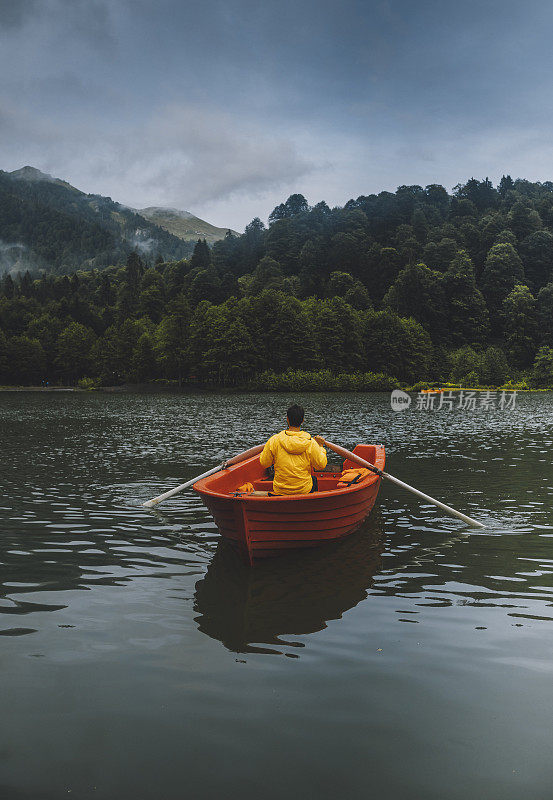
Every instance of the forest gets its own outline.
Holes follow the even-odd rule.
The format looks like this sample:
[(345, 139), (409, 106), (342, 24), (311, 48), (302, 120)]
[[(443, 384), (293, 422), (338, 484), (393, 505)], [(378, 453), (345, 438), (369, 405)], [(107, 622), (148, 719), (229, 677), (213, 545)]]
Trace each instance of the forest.
[(152, 263), (132, 251), (123, 262), (102, 269), (78, 270), (66, 275), (33, 273), (5, 274), (0, 281), (0, 383), (99, 386), (160, 381), (197, 385), (267, 389), (389, 389), (399, 385), (452, 382), (473, 386), (553, 387), (553, 182), (536, 183), (504, 176), (496, 188), (489, 180), (471, 179), (448, 193), (441, 185), (401, 186), (395, 191), (363, 196), (334, 209), (322, 201), (311, 208), (301, 194), (293, 195), (273, 210), (267, 227), (256, 217), (240, 236), (231, 233), (211, 247), (199, 239), (189, 259), (172, 260), (160, 253)]

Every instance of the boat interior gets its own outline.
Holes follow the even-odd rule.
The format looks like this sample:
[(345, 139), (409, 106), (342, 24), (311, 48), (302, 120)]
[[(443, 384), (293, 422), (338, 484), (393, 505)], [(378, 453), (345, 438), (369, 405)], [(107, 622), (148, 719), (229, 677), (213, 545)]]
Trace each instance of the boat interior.
[[(260, 458), (256, 457), (233, 466), (201, 481), (202, 488), (221, 494), (235, 494), (244, 483), (251, 483), (255, 492), (265, 493), (272, 492), (273, 482), (259, 462)], [(343, 470), (359, 468), (357, 464), (349, 460), (345, 460), (342, 464), (329, 464), (325, 470), (312, 470), (312, 474), (317, 477), (318, 487), (318, 492), (332, 491), (336, 489)], [(374, 465), (376, 456), (376, 447), (372, 445), (357, 445), (353, 452)], [(369, 476), (365, 480), (373, 477)]]

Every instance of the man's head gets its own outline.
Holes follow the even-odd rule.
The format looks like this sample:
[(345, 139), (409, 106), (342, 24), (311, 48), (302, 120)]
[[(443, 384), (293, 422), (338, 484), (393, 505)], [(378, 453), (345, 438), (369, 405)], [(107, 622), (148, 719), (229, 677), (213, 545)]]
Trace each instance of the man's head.
[(300, 427), (303, 421), (304, 417), (304, 411), (303, 407), (297, 404), (292, 404), (287, 411), (287, 417), (289, 426), (294, 427)]

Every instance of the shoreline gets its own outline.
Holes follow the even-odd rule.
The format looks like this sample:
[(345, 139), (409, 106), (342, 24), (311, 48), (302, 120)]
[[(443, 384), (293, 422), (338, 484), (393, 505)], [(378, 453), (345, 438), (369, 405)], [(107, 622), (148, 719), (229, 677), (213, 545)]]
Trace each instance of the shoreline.
[[(18, 392), (49, 393), (65, 393), (86, 394), (97, 393), (116, 394), (139, 393), (165, 393), (184, 394), (193, 392), (210, 393), (253, 394), (262, 394), (275, 393), (279, 394), (294, 393), (336, 393), (359, 394), (370, 393), (391, 394), (390, 390), (384, 390), (326, 389), (276, 389), (272, 390), (229, 387), (206, 387), (201, 385), (173, 386), (160, 386), (153, 384), (129, 384), (121, 386), (110, 386), (87, 389), (76, 387), (11, 386), (0, 386), (0, 393)], [(553, 391), (553, 387), (524, 389), (506, 387), (446, 387), (441, 391), (448, 392), (486, 392), (491, 391), (495, 392), (540, 393)], [(409, 394), (420, 394), (421, 392), (407, 387), (404, 391)], [(425, 390), (423, 394), (440, 394), (439, 389), (432, 392)]]

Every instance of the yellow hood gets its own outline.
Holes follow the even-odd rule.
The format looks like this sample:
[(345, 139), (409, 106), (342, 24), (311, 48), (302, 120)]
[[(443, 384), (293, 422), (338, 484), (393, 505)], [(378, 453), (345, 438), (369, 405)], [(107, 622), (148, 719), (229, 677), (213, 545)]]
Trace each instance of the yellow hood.
[(311, 435), (305, 431), (293, 432), (285, 430), (278, 434), (279, 443), (288, 453), (296, 455), (304, 453), (308, 448), (311, 442)]

